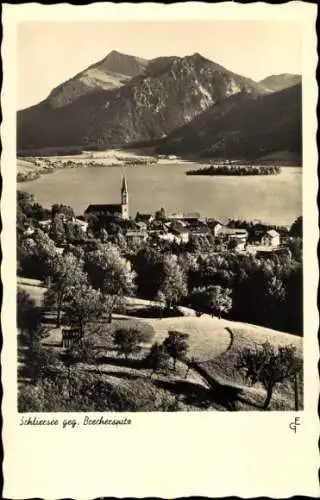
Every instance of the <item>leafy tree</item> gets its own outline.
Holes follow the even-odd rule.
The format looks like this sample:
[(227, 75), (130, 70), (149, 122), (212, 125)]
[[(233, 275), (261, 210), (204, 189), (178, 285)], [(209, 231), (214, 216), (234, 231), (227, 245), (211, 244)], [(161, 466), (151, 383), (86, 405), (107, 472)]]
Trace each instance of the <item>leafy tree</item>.
[(132, 295), (134, 288), (134, 283), (135, 273), (132, 271), (130, 262), (121, 256), (118, 248), (110, 243), (106, 245), (101, 245), (98, 250), (88, 253), (85, 264), (85, 269), (89, 276), (90, 282), (94, 288), (100, 290), (106, 304), (109, 316), (109, 321), (112, 321), (112, 313), (115, 307), (121, 305), (125, 295)]
[(290, 379), (301, 370), (302, 364), (301, 360), (296, 354), (296, 349), (293, 345), (287, 346), (282, 346), (277, 349), (267, 341), (261, 346), (256, 346), (256, 348), (245, 348), (239, 353), (236, 365), (237, 369), (243, 371), (250, 384), (261, 383), (267, 391), (266, 398), (263, 406), (264, 410), (268, 408), (273, 392), (275, 386), (287, 379)]
[(175, 331), (168, 331), (168, 337), (164, 340), (163, 345), (167, 352), (173, 359), (173, 365), (174, 371), (176, 368), (176, 363), (177, 359), (183, 359), (185, 356), (189, 348), (189, 344), (188, 341), (189, 335)]
[(212, 315), (217, 314), (220, 319), (222, 313), (227, 314), (231, 310), (232, 306), (232, 289), (224, 288), (219, 285), (215, 285), (217, 286), (212, 286), (207, 288), (205, 292), (205, 298), (207, 305), (211, 311)]
[(85, 335), (87, 336), (81, 340), (78, 345), (75, 345), (66, 349), (63, 356), (63, 359), (68, 368), (68, 375), (70, 379), (71, 373), (71, 368), (75, 366), (79, 363), (86, 363), (95, 365), (99, 373), (101, 373), (98, 367), (97, 362), (97, 352), (94, 344), (92, 340), (89, 335)]
[(17, 204), (20, 209), (28, 216), (31, 217), (32, 209), (32, 207), (35, 201), (34, 196), (33, 194), (24, 191), (18, 190), (17, 193)]
[(82, 269), (82, 265), (74, 255), (70, 254), (66, 254), (58, 257), (52, 264), (52, 280), (45, 296), (45, 304), (54, 304), (56, 308), (56, 328), (60, 327), (61, 314), (65, 301), (72, 295), (74, 287), (78, 287), (87, 282), (87, 277)]
[(230, 251), (234, 251), (237, 248), (238, 244), (237, 240), (232, 238), (228, 241), (227, 246)]
[(71, 219), (75, 218), (75, 215), (73, 210), (72, 207), (62, 204), (54, 204), (53, 206), (52, 204), (51, 213), (52, 219), (53, 219), (58, 215), (62, 215), (69, 219)]
[(138, 353), (141, 349), (141, 343), (146, 343), (150, 341), (152, 337), (153, 333), (149, 331), (142, 331), (135, 328), (119, 328), (114, 331), (113, 336), (113, 342), (117, 348), (118, 354), (124, 354), (126, 361), (129, 354)]
[(60, 215), (55, 215), (52, 221), (49, 234), (50, 238), (57, 244), (59, 245), (63, 245), (66, 241), (66, 237), (64, 221)]
[(197, 255), (198, 254), (201, 252), (201, 243), (199, 239), (196, 235), (191, 234), (189, 238), (188, 244), (187, 242), (186, 245), (186, 249), (187, 251)]
[(45, 378), (53, 372), (56, 372), (58, 369), (58, 363), (55, 354), (49, 349), (41, 345), (39, 340), (34, 339), (28, 348), (25, 354), (25, 361), (27, 368), (28, 373), (31, 377), (33, 384), (35, 384), (41, 379)]
[(36, 203), (33, 204), (32, 211), (32, 218), (38, 221), (40, 221), (48, 219), (50, 216), (50, 211), (46, 209), (36, 202)]
[[(282, 316), (285, 321), (284, 327), (285, 331), (293, 332), (294, 334), (301, 335), (303, 334), (303, 275), (302, 264), (300, 263), (292, 267), (291, 267), (288, 273), (284, 278), (284, 285), (286, 292), (286, 300), (282, 303), (283, 307)], [(279, 321), (279, 318), (274, 318)]]
[(35, 304), (34, 300), (24, 290), (18, 289), (17, 298), (17, 325), (20, 331), (19, 342), (23, 343), (25, 347), (23, 351), (24, 363), (27, 375), (30, 376), (32, 382), (36, 384), (39, 379), (47, 374), (50, 369), (56, 364), (56, 360), (50, 351), (43, 347), (40, 342), (43, 332), (41, 326), (42, 312)]
[(17, 326), (22, 333), (25, 339), (30, 339), (37, 335), (40, 327), (41, 323), (42, 314), (40, 309), (36, 306), (35, 302), (25, 290), (18, 288), (17, 295)]
[(84, 337), (86, 331), (92, 321), (96, 321), (102, 318), (104, 311), (105, 313), (104, 299), (100, 291), (96, 290), (86, 283), (79, 282), (73, 287), (72, 292), (68, 298), (68, 300), (64, 307), (66, 315), (67, 323), (72, 326), (77, 327), (82, 337)]
[(167, 350), (163, 344), (158, 344), (156, 341), (152, 346), (148, 355), (146, 359), (146, 365), (152, 369), (152, 374), (156, 371), (166, 367), (168, 362), (169, 354)]
[(184, 296), (187, 294), (187, 286), (185, 273), (178, 263), (177, 256), (173, 255), (165, 256), (163, 263), (162, 278), (158, 293), (162, 294), (165, 299), (166, 305), (169, 308), (176, 306), (182, 298)]
[(191, 303), (196, 310), (205, 311), (211, 312), (212, 316), (216, 314), (220, 318), (223, 313), (227, 313), (231, 310), (232, 306), (232, 290), (218, 285), (213, 285), (206, 287), (201, 287), (194, 289), (189, 298)]
[(275, 314), (283, 302), (284, 303), (286, 299), (286, 293), (285, 288), (283, 283), (280, 279), (274, 276), (269, 279), (266, 286), (269, 299), (269, 306), (270, 314)]
[(80, 261), (84, 261), (85, 253), (85, 249), (81, 246), (69, 244), (65, 247), (64, 251), (64, 255), (68, 254), (72, 254), (73, 255)]
[(38, 225), (38, 221), (46, 219), (50, 217), (50, 213), (47, 209), (43, 208), (40, 204), (35, 202), (34, 197), (32, 194), (21, 191), (17, 191), (17, 213), (16, 217), (17, 225), (17, 248), (19, 248), (22, 242), (24, 235), (25, 230), (29, 227), (35, 229)]
[(162, 221), (166, 220), (166, 213), (164, 208), (162, 206), (161, 209), (156, 211), (155, 214), (155, 220), (160, 221)]
[(146, 244), (133, 256), (133, 267), (136, 273), (137, 294), (142, 297), (152, 299), (156, 296), (160, 286), (162, 274), (162, 265), (163, 257), (158, 250)]
[(303, 220), (302, 216), (299, 216), (293, 223), (290, 230), (290, 235), (296, 237), (298, 237), (302, 238), (303, 224)]
[(18, 412), (38, 412), (45, 411), (44, 408), (45, 393), (41, 385), (24, 385), (18, 388)]
[(99, 232), (99, 239), (100, 239), (102, 243), (107, 243), (108, 239), (109, 236), (107, 231), (105, 230), (107, 229), (101, 228)]
[(20, 266), (20, 271), (23, 276), (44, 280), (50, 272), (51, 266), (58, 254), (56, 246), (49, 236), (40, 229), (36, 229), (31, 238), (24, 238), (21, 242), (21, 244), (18, 248), (18, 259)]
[(302, 252), (303, 250), (303, 245), (302, 238), (300, 237), (293, 237), (295, 238), (290, 238), (288, 242), (288, 247), (291, 252), (292, 256), (297, 262), (301, 263), (303, 254)]

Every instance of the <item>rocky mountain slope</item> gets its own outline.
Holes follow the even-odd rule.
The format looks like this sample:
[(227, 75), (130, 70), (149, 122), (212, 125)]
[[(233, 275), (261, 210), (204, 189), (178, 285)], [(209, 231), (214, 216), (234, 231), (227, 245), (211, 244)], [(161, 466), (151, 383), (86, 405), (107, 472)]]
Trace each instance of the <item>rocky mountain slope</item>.
[[(123, 68), (119, 57), (115, 58), (119, 64), (112, 65), (101, 62), (82, 73), (73, 79), (77, 84), (74, 89), (72, 80), (54, 90), (47, 99), (39, 104), (18, 113), (18, 148), (73, 145), (96, 145), (104, 147), (115, 147), (137, 141), (147, 141), (161, 138), (190, 121), (211, 106), (216, 105), (225, 99), (240, 92), (250, 93), (255, 92), (262, 93), (266, 90), (262, 85), (231, 72), (198, 54), (185, 57), (161, 57), (148, 62), (139, 60), (131, 61), (130, 68), (133, 77), (119, 88), (109, 88), (101, 76), (98, 82), (93, 79), (92, 72), (98, 70), (105, 75), (108, 68), (108, 79), (111, 69), (128, 73), (127, 65)], [(90, 69), (90, 80), (84, 80)], [(93, 82), (96, 86), (92, 90)]]
[(48, 100), (51, 107), (56, 108), (64, 106), (74, 101), (80, 97), (95, 90), (103, 89), (108, 90), (118, 88), (122, 86), (133, 77), (143, 72), (148, 63), (146, 60), (114, 51), (112, 51), (104, 58), (98, 62), (90, 66), (67, 81), (55, 88), (49, 95)]
[(180, 129), (175, 131), (158, 146), (157, 153), (172, 153), (184, 155), (189, 153), (197, 153), (203, 156), (234, 158), (257, 158), (278, 151), (288, 151), (297, 155), (301, 156), (301, 120), (301, 85), (297, 85), (275, 93), (262, 95), (255, 93), (250, 94), (242, 92), (225, 100), (218, 105), (209, 108), (197, 118)]
[(301, 150), (300, 132), (301, 126), (300, 94), (297, 86), (288, 88), (288, 94), (274, 91), (295, 81), (297, 75), (279, 75), (257, 82), (234, 73), (196, 53), (185, 57), (160, 57), (149, 61), (113, 51), (103, 59), (54, 89), (47, 99), (36, 105), (17, 113), (17, 150), (28, 150), (33, 148), (77, 146), (85, 148), (108, 148), (123, 147), (138, 144), (156, 144), (159, 152), (187, 153), (191, 152), (247, 156), (261, 152), (267, 154), (279, 149)]

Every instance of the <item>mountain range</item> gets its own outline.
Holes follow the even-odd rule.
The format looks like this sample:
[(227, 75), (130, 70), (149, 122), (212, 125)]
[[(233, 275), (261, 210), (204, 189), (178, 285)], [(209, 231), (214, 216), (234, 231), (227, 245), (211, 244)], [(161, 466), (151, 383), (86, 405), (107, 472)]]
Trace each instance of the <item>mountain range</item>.
[(149, 61), (113, 51), (104, 58), (55, 88), (45, 100), (17, 113), (17, 150), (29, 150), (33, 148), (78, 146), (86, 149), (152, 146), (157, 153), (188, 154), (251, 158), (285, 150), (301, 157), (301, 75), (273, 75), (259, 82), (234, 73), (197, 53), (184, 57), (160, 57)]

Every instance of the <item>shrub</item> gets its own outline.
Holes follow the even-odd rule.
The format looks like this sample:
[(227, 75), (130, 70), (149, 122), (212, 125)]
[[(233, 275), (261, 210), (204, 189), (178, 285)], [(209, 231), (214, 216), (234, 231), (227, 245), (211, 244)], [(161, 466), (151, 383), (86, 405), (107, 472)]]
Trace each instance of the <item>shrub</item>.
[(188, 341), (189, 335), (175, 331), (168, 331), (168, 337), (164, 340), (163, 345), (168, 353), (173, 359), (173, 365), (174, 371), (176, 368), (176, 360), (181, 359), (185, 356), (189, 347)]
[(153, 335), (150, 331), (141, 331), (135, 328), (118, 328), (113, 334), (113, 342), (117, 349), (119, 355), (124, 354), (126, 360), (129, 354), (138, 353), (141, 349), (141, 343), (146, 343), (150, 341)]
[(159, 345), (156, 341), (152, 346), (148, 355), (146, 358), (146, 365), (150, 368), (152, 369), (152, 373), (162, 368), (166, 368), (168, 363), (169, 355), (168, 351), (167, 350), (164, 345)]

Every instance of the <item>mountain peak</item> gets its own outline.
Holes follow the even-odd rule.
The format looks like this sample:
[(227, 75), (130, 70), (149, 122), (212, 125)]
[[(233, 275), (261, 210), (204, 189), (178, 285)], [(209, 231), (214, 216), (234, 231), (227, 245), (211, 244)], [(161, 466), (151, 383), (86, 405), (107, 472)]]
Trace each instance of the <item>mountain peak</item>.
[(295, 85), (301, 83), (302, 78), (301, 75), (297, 74), (284, 73), (280, 74), (271, 75), (265, 78), (259, 82), (261, 84), (272, 91), (279, 91), (284, 89)]
[(135, 56), (124, 53), (121, 52), (114, 49), (115, 50), (110, 51), (104, 59), (119, 58), (127, 58), (140, 59), (136, 57)]
[(122, 53), (114, 49), (106, 56), (118, 55), (122, 56), (123, 55), (127, 56), (127, 54)]
[(136, 76), (142, 72), (148, 64), (147, 60), (134, 56), (122, 53), (116, 50), (112, 50), (107, 56), (91, 67), (97, 67), (102, 70), (123, 75), (127, 77), (132, 77)]
[[(204, 61), (210, 61), (199, 53), (197, 52), (194, 53), (190, 55), (187, 55), (184, 59), (193, 61), (197, 62)], [(210, 62), (212, 62), (211, 60)]]
[(93, 64), (73, 77), (52, 90), (49, 96), (49, 102), (51, 107), (55, 108), (62, 107), (78, 99), (82, 96), (90, 93), (96, 90), (110, 90), (119, 88), (132, 78), (144, 72), (148, 64), (146, 60), (122, 53), (116, 50), (112, 50), (109, 54), (99, 61)]

